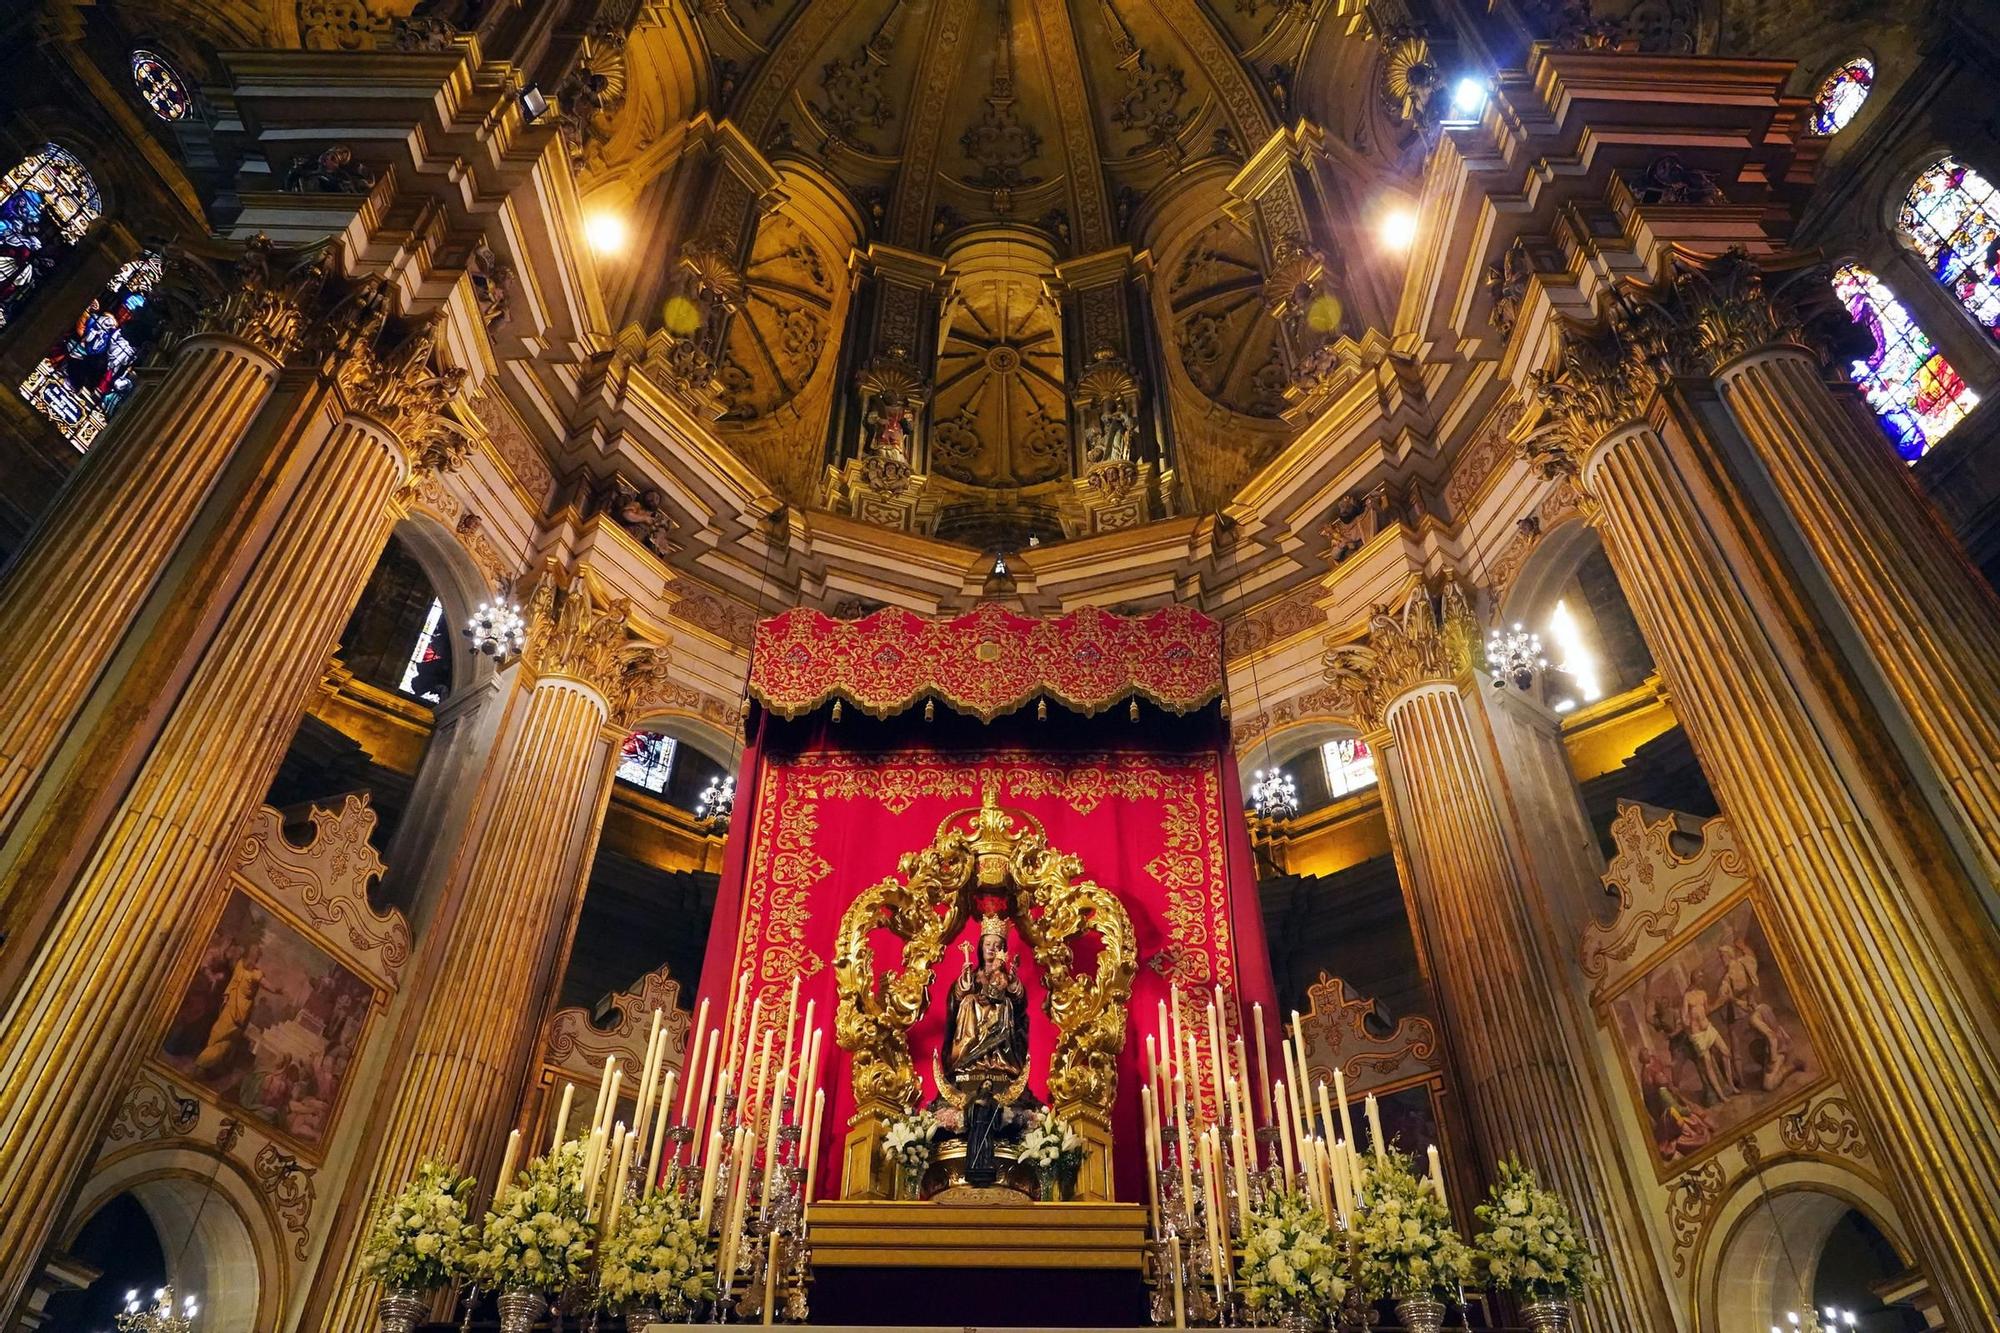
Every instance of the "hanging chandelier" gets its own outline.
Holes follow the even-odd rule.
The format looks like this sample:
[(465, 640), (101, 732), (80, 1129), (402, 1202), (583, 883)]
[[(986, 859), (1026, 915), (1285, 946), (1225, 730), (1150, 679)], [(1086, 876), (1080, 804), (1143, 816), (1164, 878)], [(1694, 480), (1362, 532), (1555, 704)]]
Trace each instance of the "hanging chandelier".
[(719, 775), (712, 778), (697, 799), (695, 810), (697, 819), (710, 825), (727, 826), (732, 817), (735, 799), (735, 783), (733, 777), (726, 775)]
[(1852, 1311), (1829, 1306), (1822, 1311), (1808, 1311), (1803, 1317), (1796, 1311), (1787, 1312), (1787, 1325), (1771, 1325), (1771, 1333), (1840, 1333), (1857, 1327), (1857, 1315)]
[(519, 654), (525, 642), (525, 623), (517, 606), (510, 602), (481, 603), (470, 618), (463, 632), (476, 651), (503, 661)]
[(192, 1294), (185, 1295), (177, 1308), (173, 1286), (169, 1284), (156, 1290), (151, 1307), (142, 1307), (137, 1289), (128, 1292), (124, 1311), (116, 1315), (114, 1321), (120, 1333), (191, 1333), (198, 1310), (198, 1299)]
[(1494, 689), (1504, 689), (1510, 684), (1523, 691), (1529, 690), (1534, 683), (1537, 672), (1549, 666), (1538, 634), (1527, 630), (1523, 624), (1516, 622), (1509, 631), (1493, 630), (1486, 646), (1487, 666)]
[(1281, 768), (1274, 767), (1268, 770), (1260, 769), (1254, 772), (1250, 793), (1252, 811), (1258, 818), (1268, 820), (1289, 819), (1297, 815), (1300, 807), (1296, 785), (1292, 777)]

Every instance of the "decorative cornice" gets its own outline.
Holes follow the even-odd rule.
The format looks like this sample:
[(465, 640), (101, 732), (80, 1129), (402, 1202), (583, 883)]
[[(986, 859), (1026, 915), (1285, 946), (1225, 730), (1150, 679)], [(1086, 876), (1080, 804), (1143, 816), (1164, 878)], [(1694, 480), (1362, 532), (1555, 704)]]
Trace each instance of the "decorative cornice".
[(1388, 709), (1400, 697), (1423, 683), (1455, 681), (1470, 668), (1478, 631), (1471, 609), (1455, 580), (1448, 577), (1435, 598), (1425, 586), (1414, 588), (1397, 614), (1379, 603), (1370, 618), (1366, 641), (1354, 644), (1331, 644), (1323, 659), (1327, 692), (1336, 709), (1375, 727), (1386, 726)]

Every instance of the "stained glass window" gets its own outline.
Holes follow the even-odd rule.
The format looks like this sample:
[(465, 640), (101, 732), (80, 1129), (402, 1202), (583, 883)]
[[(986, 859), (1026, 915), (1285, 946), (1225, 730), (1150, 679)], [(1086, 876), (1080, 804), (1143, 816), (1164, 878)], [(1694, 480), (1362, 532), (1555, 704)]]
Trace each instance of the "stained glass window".
[(53, 144), (47, 144), (0, 178), (0, 328), (4, 328), (25, 302), (36, 284), (65, 250), (81, 239), (102, 210), (99, 192), (89, 173), (75, 157)]
[(448, 672), (444, 654), (437, 641), (443, 625), (444, 610), (440, 600), (432, 599), (426, 618), (406, 665), (398, 688), (403, 692), (431, 703), (438, 703), (442, 696), (438, 678)]
[(1900, 226), (1916, 243), (1938, 280), (1991, 335), (2000, 339), (2000, 259), (2000, 204), (1993, 185), (1976, 171), (1952, 157), (1944, 157), (1917, 178), (1906, 198), (1900, 214)]
[(161, 56), (151, 51), (140, 49), (133, 51), (131, 57), (131, 74), (136, 88), (151, 110), (162, 120), (176, 121), (188, 118), (192, 114), (193, 100), (187, 86), (170, 64)]
[(151, 341), (153, 330), (146, 303), (162, 274), (161, 256), (148, 252), (122, 266), (18, 388), (22, 397), (51, 419), (79, 451), (87, 450), (135, 387), (138, 358)]
[(1355, 737), (1326, 742), (1321, 749), (1329, 795), (1338, 798), (1374, 784), (1377, 778), (1372, 755), (1366, 743)]
[(1814, 134), (1834, 135), (1851, 121), (1871, 92), (1875, 71), (1873, 62), (1865, 57), (1856, 57), (1847, 61), (1827, 76), (1815, 95)]
[(1867, 359), (1853, 362), (1850, 373), (1867, 397), (1902, 458), (1913, 463), (1939, 441), (1979, 400), (1890, 291), (1869, 269), (1848, 263), (1835, 271), (1833, 286), (1854, 320), (1870, 330), (1876, 347)]
[(636, 731), (626, 737), (616, 775), (618, 779), (637, 785), (655, 793), (663, 792), (670, 777), (677, 744), (675, 738), (656, 732)]

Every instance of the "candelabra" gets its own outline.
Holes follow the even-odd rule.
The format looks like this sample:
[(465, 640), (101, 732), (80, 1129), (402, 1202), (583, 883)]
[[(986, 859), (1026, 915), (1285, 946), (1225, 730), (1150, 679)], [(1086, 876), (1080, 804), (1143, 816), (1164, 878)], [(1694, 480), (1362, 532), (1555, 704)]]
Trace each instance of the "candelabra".
[(1268, 770), (1260, 769), (1254, 773), (1251, 788), (1252, 811), (1261, 819), (1290, 819), (1299, 813), (1299, 802), (1296, 785), (1292, 777), (1281, 768), (1275, 767)]
[(502, 661), (520, 654), (525, 642), (525, 623), (519, 609), (510, 602), (481, 603), (469, 619), (463, 633), (476, 651)]
[(709, 824), (727, 826), (732, 818), (736, 793), (734, 779), (727, 775), (719, 775), (712, 778), (697, 798), (695, 812), (697, 819)]
[(1496, 628), (1490, 635), (1486, 648), (1487, 665), (1494, 688), (1503, 690), (1510, 684), (1523, 691), (1531, 689), (1537, 672), (1548, 667), (1539, 636), (1517, 621), (1506, 633)]
[(128, 1292), (124, 1310), (115, 1316), (115, 1324), (120, 1333), (191, 1333), (199, 1307), (197, 1299), (191, 1292), (184, 1296), (179, 1307), (175, 1304), (173, 1288), (170, 1284), (154, 1291), (152, 1306), (142, 1306), (138, 1290)]

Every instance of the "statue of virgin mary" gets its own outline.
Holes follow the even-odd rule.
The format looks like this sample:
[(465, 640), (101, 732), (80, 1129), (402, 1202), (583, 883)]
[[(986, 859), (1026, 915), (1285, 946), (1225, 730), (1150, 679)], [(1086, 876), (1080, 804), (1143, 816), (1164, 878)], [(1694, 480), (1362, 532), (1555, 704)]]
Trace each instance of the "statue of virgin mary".
[(970, 942), (960, 943), (965, 963), (950, 992), (942, 1070), (957, 1089), (970, 1091), (989, 1079), (995, 1087), (1005, 1087), (1021, 1081), (1028, 1061), (1028, 1021), (1025, 991), (1006, 943), (1010, 925), (1003, 916), (982, 917), (976, 960)]

